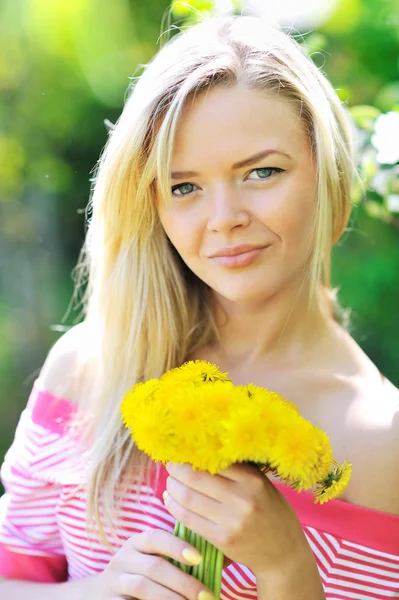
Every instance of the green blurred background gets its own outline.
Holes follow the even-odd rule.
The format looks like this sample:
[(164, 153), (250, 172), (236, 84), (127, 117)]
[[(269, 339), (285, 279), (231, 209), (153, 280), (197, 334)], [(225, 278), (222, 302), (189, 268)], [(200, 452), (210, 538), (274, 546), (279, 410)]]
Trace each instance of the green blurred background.
[[(107, 137), (107, 121), (114, 123), (121, 112), (130, 77), (139, 74), (140, 68), (158, 49), (161, 32), (175, 24), (182, 25), (197, 17), (188, 4), (171, 6), (169, 0), (151, 0), (139, 3), (133, 0), (1, 0), (0, 5), (0, 429), (0, 461), (12, 441), (15, 427), (47, 352), (59, 336), (63, 326), (72, 325), (79, 317), (79, 310), (72, 310), (64, 320), (73, 290), (72, 273), (85, 233), (84, 210), (88, 201), (93, 169)], [(273, 16), (284, 26), (293, 25), (307, 45), (314, 61), (328, 76), (340, 96), (352, 110), (360, 138), (359, 171), (367, 186), (366, 193), (354, 192), (354, 208), (349, 230), (334, 251), (333, 283), (340, 286), (342, 305), (352, 308), (352, 334), (385, 375), (399, 386), (398, 349), (399, 247), (398, 156), (387, 164), (379, 165), (371, 139), (378, 115), (399, 112), (399, 0), (334, 0), (316, 2), (294, 4), (280, 1), (280, 13)], [(190, 2), (197, 10), (252, 11), (243, 2), (224, 0), (211, 7), (210, 2)], [(266, 15), (275, 3), (263, 0), (254, 9)]]

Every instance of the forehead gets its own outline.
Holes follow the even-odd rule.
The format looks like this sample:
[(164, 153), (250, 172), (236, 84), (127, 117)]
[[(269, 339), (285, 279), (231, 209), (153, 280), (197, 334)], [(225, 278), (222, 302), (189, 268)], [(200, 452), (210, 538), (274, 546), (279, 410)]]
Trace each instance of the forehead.
[[(230, 167), (235, 162), (259, 151), (271, 148), (281, 149), (291, 155), (299, 155), (308, 149), (308, 141), (296, 107), (292, 103), (278, 95), (272, 96), (263, 92), (236, 87), (226, 88), (220, 86), (206, 91), (186, 101), (177, 129), (172, 157), (172, 170), (187, 170), (210, 169), (214, 166)], [(214, 164), (216, 156), (218, 165)]]

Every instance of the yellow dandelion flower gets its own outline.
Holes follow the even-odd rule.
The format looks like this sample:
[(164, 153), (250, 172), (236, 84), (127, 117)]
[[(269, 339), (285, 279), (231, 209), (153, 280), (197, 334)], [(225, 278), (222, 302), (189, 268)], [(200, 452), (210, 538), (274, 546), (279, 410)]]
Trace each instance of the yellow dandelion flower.
[(239, 386), (239, 387), (247, 391), (249, 397), (252, 398), (252, 396), (258, 392), (260, 392), (269, 391), (264, 388), (254, 385), (256, 384), (248, 383), (250, 384)]
[(303, 482), (306, 486), (311, 487), (317, 483), (317, 474), (313, 466), (317, 460), (317, 455), (315, 434), (312, 425), (304, 419), (294, 414), (290, 411), (272, 449), (270, 459), (271, 465), (275, 468), (282, 479)]
[(283, 396), (275, 392), (271, 391), (266, 388), (262, 388), (251, 383), (244, 386), (239, 386), (245, 388), (248, 392), (248, 394), (251, 398), (257, 394), (264, 394), (266, 391), (270, 402), (274, 401), (282, 403), (287, 407), (291, 408), (296, 414), (300, 414), (298, 407), (294, 403)]
[(256, 414), (249, 409), (245, 410), (241, 409), (234, 416), (225, 426), (223, 455), (232, 462), (241, 462), (250, 461), (258, 463), (264, 463), (270, 451), (270, 444), (264, 434), (263, 430), (260, 426), (260, 421)]
[(316, 426), (312, 426), (314, 431), (316, 440), (317, 459), (316, 463), (314, 467), (316, 473), (317, 481), (321, 481), (326, 478), (330, 470), (333, 463), (333, 454), (328, 435), (322, 430)]
[(349, 483), (352, 471), (352, 465), (346, 459), (343, 464), (339, 465), (336, 461), (333, 461), (334, 469), (330, 471), (328, 475), (314, 491), (312, 492), (315, 497), (315, 503), (319, 503), (322, 504), (341, 495)]
[(203, 448), (206, 447), (200, 431), (189, 435), (183, 435), (177, 429), (175, 431), (169, 447), (169, 451), (168, 460), (175, 463), (188, 463), (194, 466), (200, 464), (203, 453)]
[[(270, 401), (270, 392), (258, 387), (255, 393), (254, 389), (252, 396), (243, 399), (235, 410), (229, 422), (225, 424), (226, 430), (224, 442), (226, 454), (234, 461), (251, 461), (263, 464), (267, 462), (270, 454), (270, 449), (284, 423), (284, 414), (281, 403)], [(246, 386), (239, 386), (240, 391), (245, 395), (247, 391)]]
[[(176, 427), (176, 444), (179, 448), (174, 455), (180, 462), (189, 462), (202, 470), (208, 470), (213, 473), (226, 467), (226, 456), (222, 451), (225, 434), (225, 423), (229, 423), (236, 411), (248, 397), (239, 390), (230, 382), (216, 381), (200, 385), (192, 383), (186, 383), (179, 386), (175, 391), (171, 392), (169, 387), (170, 394), (168, 398), (171, 415)], [(228, 462), (232, 462), (229, 457)]]
[(132, 435), (137, 447), (157, 461), (168, 460), (170, 449), (174, 447), (175, 431), (175, 425), (168, 410), (155, 400), (154, 402), (150, 402), (146, 406), (142, 405), (134, 414), (132, 426)]
[(198, 452), (193, 462), (193, 467), (199, 470), (207, 471), (213, 475), (224, 469), (231, 464), (231, 461), (225, 459), (223, 455), (223, 441), (220, 435), (208, 435), (206, 445), (201, 448), (201, 452)]
[(178, 437), (177, 444), (184, 444), (186, 439), (196, 434), (206, 421), (206, 414), (202, 407), (202, 387), (190, 382), (186, 382), (172, 389), (169, 385), (165, 388), (161, 387), (159, 394), (158, 394), (163, 404), (167, 406), (172, 419), (175, 424), (176, 434)]
[(132, 428), (133, 424), (134, 418), (141, 406), (145, 406), (150, 400), (154, 398), (159, 388), (159, 380), (155, 379), (151, 379), (144, 382), (146, 383), (140, 382), (134, 385), (132, 389), (127, 392), (121, 402), (120, 408), (122, 415), (123, 421), (127, 428)]
[(230, 381), (226, 373), (221, 372), (216, 365), (202, 360), (196, 360), (194, 361), (188, 361), (181, 366), (168, 371), (160, 378), (161, 384), (169, 384), (178, 385), (185, 382), (191, 382), (200, 384), (215, 381)]
[(316, 483), (324, 479), (328, 474), (333, 463), (333, 454), (329, 439), (326, 433), (317, 427), (309, 424), (312, 428), (314, 438), (313, 447), (316, 452), (316, 457), (314, 461), (314, 453), (312, 458), (309, 454), (309, 460), (306, 471), (302, 475), (301, 479), (291, 482), (290, 483), (291, 487), (299, 491), (312, 488), (316, 485)]
[[(252, 398), (257, 419), (259, 419), (259, 427), (264, 437), (267, 451), (268, 451), (269, 447), (274, 445), (280, 433), (285, 426), (288, 417), (290, 416), (284, 408), (283, 404), (275, 401), (275, 400), (266, 389), (263, 393), (259, 392), (255, 395)], [(270, 457), (264, 456), (264, 463)], [(263, 460), (261, 456), (258, 460)]]
[(287, 408), (289, 408), (298, 415), (300, 415), (300, 412), (296, 404), (288, 399), (282, 396), (280, 396), (284, 404)]
[(245, 394), (230, 382), (215, 381), (208, 384), (200, 386), (200, 399), (199, 403), (204, 416), (204, 422), (203, 427), (213, 434), (221, 430), (222, 424), (233, 419), (236, 412), (248, 399)]

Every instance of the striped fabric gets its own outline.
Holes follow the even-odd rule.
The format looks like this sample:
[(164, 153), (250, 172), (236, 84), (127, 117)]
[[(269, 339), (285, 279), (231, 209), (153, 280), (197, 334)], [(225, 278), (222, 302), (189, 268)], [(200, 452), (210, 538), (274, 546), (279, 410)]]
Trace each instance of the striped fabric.
[[(74, 409), (72, 403), (40, 389), (36, 381), (26, 408), (21, 415), (13, 444), (7, 454), (1, 470), (1, 476), (6, 492), (0, 500), (0, 576), (17, 579), (47, 582), (59, 582), (79, 579), (102, 571), (111, 559), (111, 553), (96, 541), (91, 532), (86, 530), (85, 510), (86, 495), (83, 483), (85, 457), (75, 453), (76, 445), (66, 425)], [(322, 506), (314, 504), (310, 494), (303, 492), (299, 494), (277, 482), (276, 487), (285, 495), (296, 511), (315, 556), (327, 599), (332, 600), (380, 600), (399, 597), (399, 517), (336, 500)], [(120, 545), (133, 534), (152, 528), (163, 529), (172, 533), (174, 529), (174, 519), (165, 508), (162, 498), (166, 485), (167, 471), (162, 467), (158, 479), (154, 475), (150, 486), (143, 489), (141, 505), (137, 503), (137, 488), (132, 484), (125, 497), (119, 523), (123, 531), (120, 540)], [(223, 570), (221, 600), (257, 599), (256, 579), (252, 571), (244, 565), (234, 562)]]

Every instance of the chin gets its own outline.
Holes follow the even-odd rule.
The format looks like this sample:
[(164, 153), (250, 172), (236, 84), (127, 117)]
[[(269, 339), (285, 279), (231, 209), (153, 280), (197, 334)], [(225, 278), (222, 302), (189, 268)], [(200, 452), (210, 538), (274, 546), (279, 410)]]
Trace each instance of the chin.
[(254, 303), (262, 302), (275, 295), (278, 289), (270, 287), (266, 288), (258, 285), (249, 286), (242, 283), (232, 285), (226, 284), (223, 288), (220, 284), (216, 287), (211, 286), (217, 296), (221, 297), (228, 301), (236, 303)]

